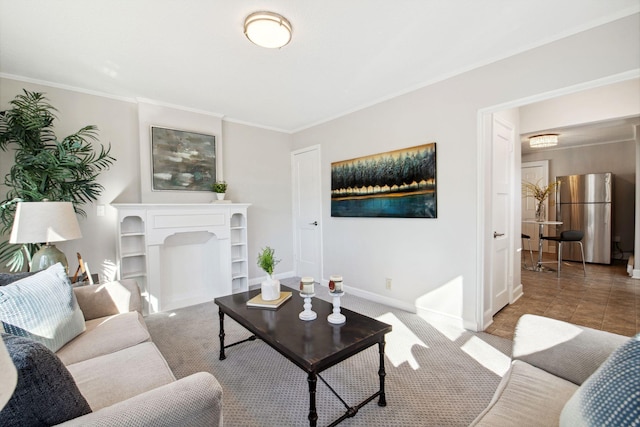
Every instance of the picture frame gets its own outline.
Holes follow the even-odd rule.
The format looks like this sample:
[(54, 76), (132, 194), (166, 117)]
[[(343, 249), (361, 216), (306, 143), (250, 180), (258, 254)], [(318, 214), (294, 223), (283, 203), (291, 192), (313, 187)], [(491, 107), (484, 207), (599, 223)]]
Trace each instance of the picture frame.
[(212, 191), (212, 185), (217, 181), (217, 163), (218, 149), (216, 136), (197, 132), (167, 128), (156, 126), (151, 126), (151, 171), (152, 191)]
[(423, 145), (331, 163), (331, 217), (375, 217), (398, 218), (437, 218), (437, 179), (436, 142)]

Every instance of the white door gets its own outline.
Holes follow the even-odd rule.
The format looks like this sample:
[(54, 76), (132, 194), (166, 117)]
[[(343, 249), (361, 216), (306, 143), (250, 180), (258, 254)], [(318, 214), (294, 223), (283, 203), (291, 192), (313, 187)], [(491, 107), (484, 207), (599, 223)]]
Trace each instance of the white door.
[(490, 283), (491, 291), (491, 312), (492, 316), (509, 303), (510, 275), (511, 262), (510, 257), (510, 246), (512, 225), (510, 220), (512, 208), (512, 188), (511, 181), (514, 135), (513, 126), (501, 120), (494, 118), (492, 129), (492, 224), (491, 271)]
[[(543, 161), (529, 162), (521, 164), (522, 177), (522, 181), (546, 186), (548, 183), (548, 160)], [(532, 197), (527, 197), (527, 195), (523, 190), (522, 195), (522, 219), (535, 219), (535, 199)], [(530, 224), (522, 223), (522, 233), (530, 235), (532, 250), (538, 252), (539, 232), (538, 224)], [(543, 240), (543, 252), (548, 250), (548, 243)], [(525, 241), (523, 244), (523, 250), (529, 251)], [(549, 213), (548, 206), (548, 199), (543, 203), (547, 204), (547, 208), (546, 212)]]
[(294, 242), (295, 272), (297, 276), (312, 276), (316, 282), (320, 283), (322, 279), (322, 237), (321, 211), (320, 156), (320, 146), (314, 146), (305, 149), (292, 152), (292, 163)]

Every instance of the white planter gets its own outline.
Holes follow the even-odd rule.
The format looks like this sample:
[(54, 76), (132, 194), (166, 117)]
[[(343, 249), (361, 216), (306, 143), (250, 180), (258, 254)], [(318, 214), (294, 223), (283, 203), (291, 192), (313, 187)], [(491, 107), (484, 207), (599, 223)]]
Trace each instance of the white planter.
[(266, 280), (261, 283), (261, 295), (263, 300), (268, 301), (275, 300), (280, 297), (280, 281), (270, 276)]
[(224, 200), (225, 196), (226, 193), (215, 193), (216, 195), (217, 200)]

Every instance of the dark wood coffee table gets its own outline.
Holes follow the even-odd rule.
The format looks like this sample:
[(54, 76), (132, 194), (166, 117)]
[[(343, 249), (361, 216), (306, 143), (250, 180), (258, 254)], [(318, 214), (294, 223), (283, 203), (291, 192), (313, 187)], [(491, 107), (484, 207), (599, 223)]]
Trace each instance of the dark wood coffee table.
[[(261, 291), (257, 290), (239, 293), (214, 299), (219, 308), (220, 337), (220, 361), (226, 358), (225, 349), (258, 338), (262, 340), (307, 373), (310, 400), (308, 417), (310, 426), (316, 426), (318, 417), (316, 409), (316, 390), (317, 378), (321, 379), (346, 408), (346, 412), (329, 426), (334, 426), (347, 418), (355, 416), (359, 409), (377, 397), (379, 406), (386, 406), (384, 354), (385, 341), (384, 335), (392, 330), (392, 326), (341, 307), (341, 313), (346, 316), (346, 322), (341, 325), (333, 325), (327, 321), (327, 316), (332, 313), (332, 304), (323, 300), (312, 298), (313, 309), (318, 315), (317, 319), (310, 321), (302, 321), (297, 317), (303, 309), (303, 301), (298, 291), (283, 286), (281, 290), (294, 292), (291, 298), (276, 310), (248, 308), (245, 303)], [(323, 371), (376, 344), (379, 348), (379, 391), (355, 406), (349, 406), (319, 374)], [(253, 334), (248, 339), (224, 346), (224, 314), (232, 318)], [(264, 310), (270, 311), (271, 315), (263, 316)]]

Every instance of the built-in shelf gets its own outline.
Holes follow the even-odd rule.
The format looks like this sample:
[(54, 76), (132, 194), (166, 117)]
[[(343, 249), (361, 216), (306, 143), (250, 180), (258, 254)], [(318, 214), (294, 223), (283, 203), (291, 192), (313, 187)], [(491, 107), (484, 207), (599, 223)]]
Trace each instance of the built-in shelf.
[[(248, 290), (247, 204), (227, 204), (113, 204), (118, 211), (118, 232), (117, 251), (120, 278), (132, 278), (138, 281), (145, 303), (145, 314), (208, 301), (215, 297)], [(174, 258), (162, 254), (167, 239), (173, 239), (174, 244), (169, 244), (168, 251), (175, 250), (176, 236), (180, 236), (178, 245), (203, 245), (213, 255), (218, 257), (219, 262), (203, 265), (201, 272), (191, 270), (189, 287), (183, 280), (172, 279), (163, 273)], [(179, 264), (168, 269), (173, 272), (179, 271), (184, 278), (183, 266)], [(211, 238), (215, 239), (215, 244), (206, 244)], [(203, 231), (205, 238), (201, 238)]]

